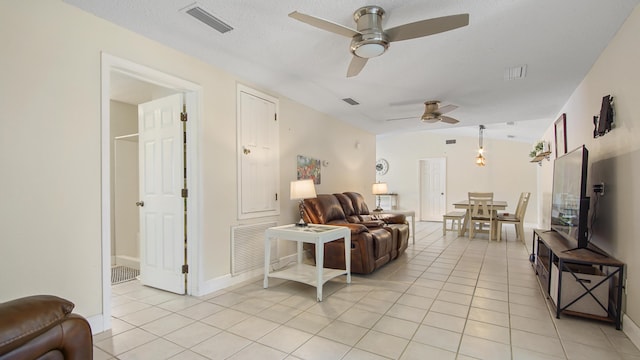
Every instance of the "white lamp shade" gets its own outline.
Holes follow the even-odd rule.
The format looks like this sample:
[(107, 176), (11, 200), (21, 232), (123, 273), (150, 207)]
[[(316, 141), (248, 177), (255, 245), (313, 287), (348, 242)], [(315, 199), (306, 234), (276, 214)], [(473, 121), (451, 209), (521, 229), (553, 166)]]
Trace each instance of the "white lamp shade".
[(385, 194), (388, 192), (388, 187), (386, 183), (374, 183), (372, 186), (372, 194), (376, 195)]
[(316, 195), (315, 187), (314, 183), (312, 179), (303, 179), (305, 180), (292, 181), (290, 184), (290, 200), (303, 199), (314, 198), (318, 195)]

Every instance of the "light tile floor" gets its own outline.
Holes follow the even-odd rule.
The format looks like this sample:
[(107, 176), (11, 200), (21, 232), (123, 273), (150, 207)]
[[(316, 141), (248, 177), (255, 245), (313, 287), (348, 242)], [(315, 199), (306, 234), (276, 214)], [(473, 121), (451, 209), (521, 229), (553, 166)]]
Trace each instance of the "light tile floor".
[(262, 289), (262, 278), (202, 297), (181, 296), (145, 287), (134, 281), (114, 286), (112, 301), (113, 329), (94, 336), (94, 359), (261, 359), (301, 359), (314, 360), (343, 359), (492, 359), (640, 359), (640, 352), (623, 333), (610, 324), (566, 316), (555, 320), (528, 260), (532, 230), (527, 230), (526, 244), (515, 241), (514, 230), (507, 229), (509, 239), (500, 243), (487, 241), (483, 234), (472, 240), (449, 233), (442, 237), (441, 223), (419, 222), (415, 241), (400, 258), (367, 276), (354, 275), (350, 286), (342, 277), (325, 284), (323, 303), (315, 302), (315, 288), (294, 282), (271, 279), (269, 289)]

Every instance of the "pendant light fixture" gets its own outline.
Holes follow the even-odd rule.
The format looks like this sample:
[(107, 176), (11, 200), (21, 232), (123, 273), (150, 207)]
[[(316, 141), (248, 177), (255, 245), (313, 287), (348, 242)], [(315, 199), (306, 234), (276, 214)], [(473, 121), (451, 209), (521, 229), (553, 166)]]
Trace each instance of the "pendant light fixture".
[(486, 165), (486, 160), (483, 154), (484, 150), (483, 145), (483, 132), (485, 128), (485, 126), (483, 125), (479, 125), (479, 145), (478, 154), (476, 158), (476, 165), (480, 166), (482, 167)]

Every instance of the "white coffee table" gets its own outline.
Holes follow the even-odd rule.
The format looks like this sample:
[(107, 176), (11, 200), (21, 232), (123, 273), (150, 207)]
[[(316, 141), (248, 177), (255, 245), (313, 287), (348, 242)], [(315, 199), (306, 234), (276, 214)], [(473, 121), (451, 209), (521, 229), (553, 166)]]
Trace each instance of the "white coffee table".
[[(268, 278), (272, 277), (295, 281), (311, 285), (317, 287), (317, 301), (322, 301), (322, 292), (323, 284), (329, 280), (342, 275), (347, 275), (347, 283), (351, 283), (351, 265), (350, 261), (351, 255), (351, 232), (348, 227), (310, 224), (306, 227), (299, 227), (295, 225), (286, 225), (269, 228), (265, 233), (265, 262), (263, 287), (268, 289)], [(297, 241), (297, 263), (284, 269), (270, 272), (270, 242), (279, 240)], [(346, 270), (323, 268), (324, 258), (324, 243), (344, 238), (345, 260)], [(315, 244), (316, 267), (303, 263), (303, 243), (310, 243)]]

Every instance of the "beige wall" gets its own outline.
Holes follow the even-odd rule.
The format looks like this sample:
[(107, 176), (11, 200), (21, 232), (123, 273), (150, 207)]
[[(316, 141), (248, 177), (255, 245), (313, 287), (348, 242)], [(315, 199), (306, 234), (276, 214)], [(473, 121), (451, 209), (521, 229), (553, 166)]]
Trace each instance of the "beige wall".
[[(640, 96), (640, 49), (636, 38), (640, 32), (640, 8), (637, 7), (598, 59), (588, 74), (569, 99), (560, 112), (567, 114), (567, 140), (569, 150), (585, 144), (589, 151), (589, 161), (587, 190), (591, 198), (591, 214), (595, 206), (592, 190), (592, 184), (604, 182), (605, 192), (598, 202), (597, 219), (593, 227), (593, 242), (626, 264), (627, 279), (625, 333), (631, 325), (628, 320), (640, 325), (640, 264), (637, 260), (640, 256), (640, 224), (639, 220), (640, 206), (640, 192), (637, 187), (640, 176), (640, 121), (638, 109), (638, 100)], [(615, 129), (602, 137), (594, 139), (592, 135), (593, 130), (592, 117), (599, 114), (602, 96), (609, 94), (614, 97)], [(552, 183), (552, 167), (545, 167), (540, 175), (541, 197), (544, 201), (543, 207), (548, 213)], [(553, 139), (553, 127), (549, 127), (545, 135), (547, 139)], [(547, 218), (545, 226), (550, 226)]]
[[(0, 6), (0, 43), (4, 45), (0, 62), (0, 117), (4, 131), (0, 132), (0, 157), (2, 200), (0, 204), (0, 272), (7, 275), (0, 278), (0, 301), (36, 293), (56, 294), (76, 303), (76, 311), (86, 316), (98, 316), (102, 310), (101, 187), (101, 96), (100, 87), (101, 53), (105, 52), (201, 85), (203, 90), (199, 135), (202, 195), (202, 245), (200, 249), (201, 283), (227, 276), (230, 270), (230, 227), (241, 223), (237, 220), (236, 137), (236, 86), (238, 82), (253, 86), (249, 80), (241, 79), (58, 1), (1, 1)], [(374, 181), (375, 137), (271, 92), (280, 99), (281, 199), (282, 212), (277, 221), (284, 223), (296, 221), (295, 204), (288, 200), (289, 181), (295, 178), (295, 156), (299, 154), (330, 161), (330, 167), (324, 168), (318, 192), (363, 191)], [(355, 141), (360, 141), (360, 149), (355, 149)]]
[[(420, 210), (419, 168), (420, 159), (444, 157), (447, 165), (446, 184), (446, 200), (447, 210), (453, 210), (452, 202), (466, 199), (469, 191), (493, 191), (495, 199), (506, 200), (511, 211), (515, 210), (521, 192), (527, 191), (533, 194), (526, 214), (525, 222), (534, 224), (538, 222), (536, 204), (537, 181), (536, 174), (538, 166), (529, 162), (529, 155), (532, 145), (518, 142), (489, 139), (485, 137), (483, 142), (487, 164), (484, 168), (474, 164), (478, 146), (478, 137), (457, 137), (431, 133), (425, 131), (397, 135), (379, 136), (377, 142), (377, 157), (387, 159), (390, 165), (386, 175), (378, 176), (379, 180), (388, 183), (389, 191), (398, 193), (399, 208)], [(456, 144), (447, 145), (444, 141), (455, 138)], [(490, 125), (484, 133), (490, 132)]]

